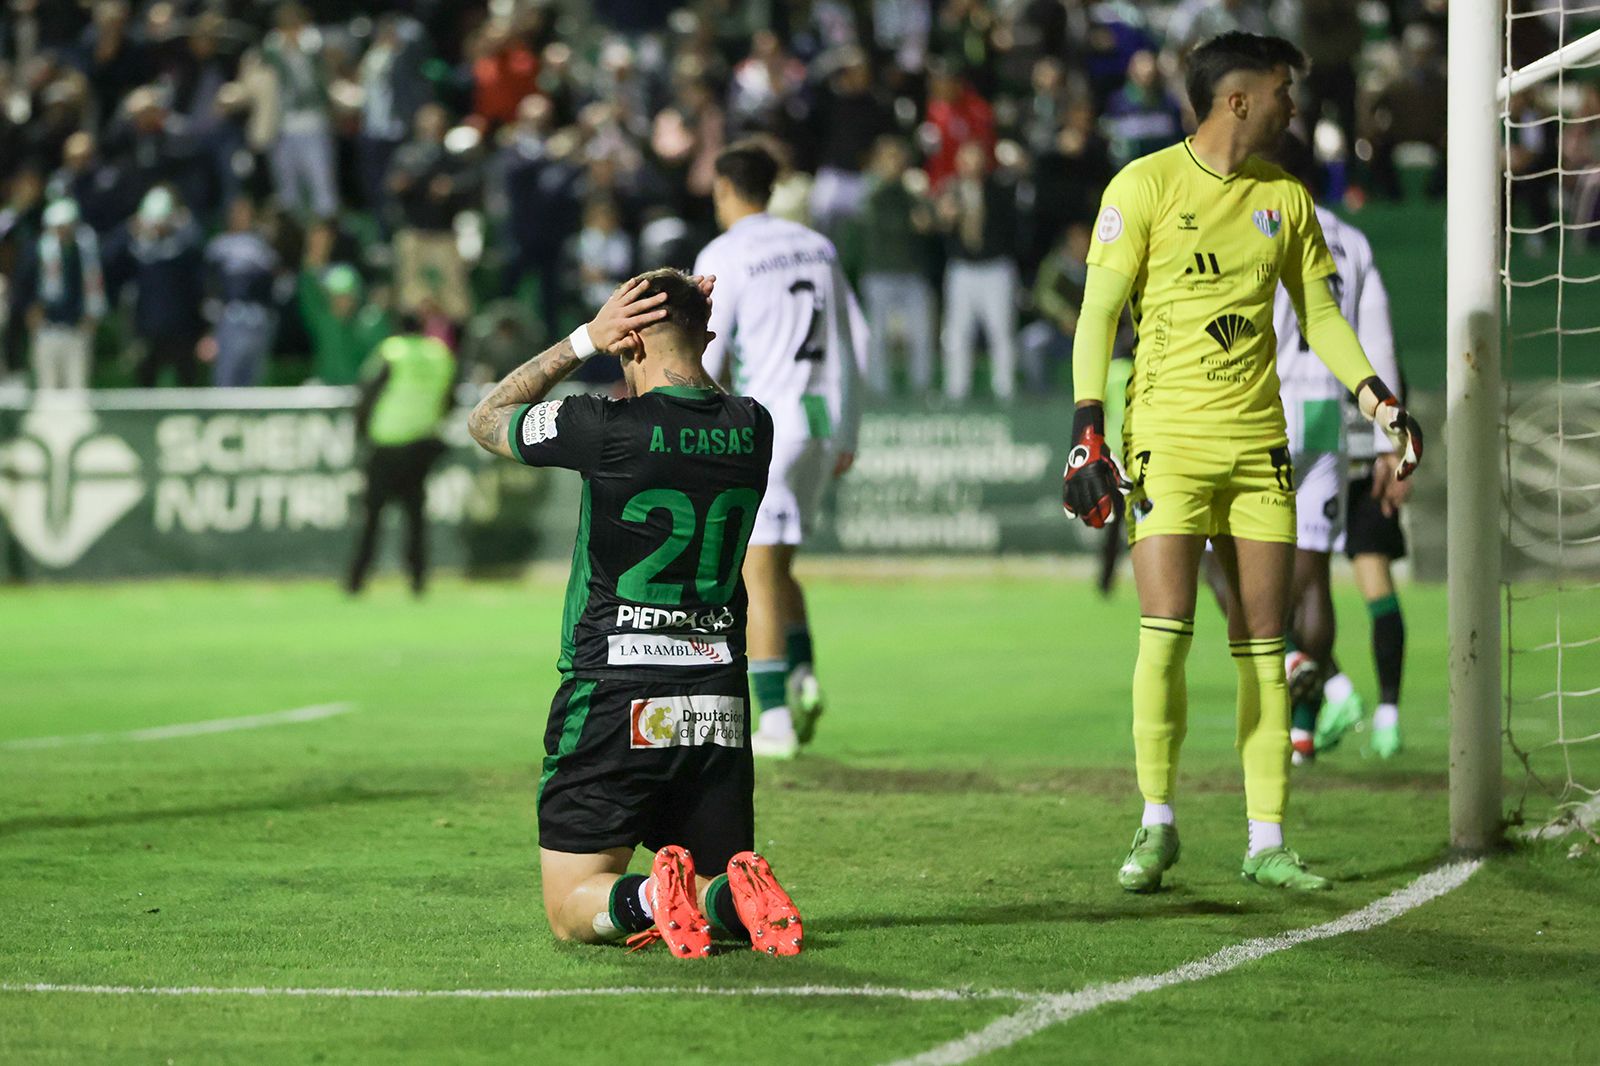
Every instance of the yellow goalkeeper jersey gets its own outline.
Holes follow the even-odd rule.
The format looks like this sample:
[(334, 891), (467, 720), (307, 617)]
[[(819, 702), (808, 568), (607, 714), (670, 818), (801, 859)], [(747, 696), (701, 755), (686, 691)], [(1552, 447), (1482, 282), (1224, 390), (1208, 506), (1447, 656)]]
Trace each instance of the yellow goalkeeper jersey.
[(1274, 298), (1280, 279), (1292, 288), (1336, 273), (1306, 187), (1278, 167), (1251, 156), (1232, 175), (1221, 175), (1202, 164), (1186, 141), (1131, 162), (1112, 179), (1105, 191), (1088, 262), (1134, 279), (1129, 302), (1137, 333), (1133, 374), (1128, 386), (1124, 436), (1174, 434), (1280, 443), (1286, 438), (1275, 365)]

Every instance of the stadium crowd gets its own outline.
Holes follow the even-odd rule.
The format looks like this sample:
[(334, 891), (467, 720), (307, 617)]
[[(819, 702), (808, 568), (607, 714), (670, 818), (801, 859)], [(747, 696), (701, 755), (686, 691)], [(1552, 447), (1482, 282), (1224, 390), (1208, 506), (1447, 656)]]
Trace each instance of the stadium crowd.
[(371, 348), (405, 315), (455, 349), (472, 379), (488, 382), (573, 325), (624, 277), (657, 265), (687, 266), (715, 231), (710, 194), (714, 156), (737, 137), (767, 135), (787, 165), (770, 210), (808, 222), (836, 239), (871, 326), (866, 376), (874, 391), (968, 396), (981, 332), (994, 394), (1064, 389), (1089, 231), (1105, 181), (1128, 160), (1181, 139), (1194, 121), (1178, 85), (1180, 55), (1194, 42), (1227, 29), (1287, 33), (1314, 61), (1300, 98), (1304, 129), (1313, 131), (1333, 189), (1397, 198), (1396, 148), (1421, 142), (1443, 161), (1443, 0), (1357, 5), (1344, 0), (852, 0), (530, 2), (170, 0), (8, 0), (0, 28), (0, 263), (6, 277), (4, 368), (38, 386), (354, 383)]

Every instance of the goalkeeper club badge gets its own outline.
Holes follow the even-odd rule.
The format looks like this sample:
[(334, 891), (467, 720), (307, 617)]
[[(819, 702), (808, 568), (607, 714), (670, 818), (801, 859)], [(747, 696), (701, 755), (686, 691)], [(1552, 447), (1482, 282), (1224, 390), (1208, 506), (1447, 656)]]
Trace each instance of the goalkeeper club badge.
[(1117, 240), (1123, 232), (1123, 220), (1119, 210), (1115, 207), (1109, 205), (1104, 208), (1097, 222), (1096, 235), (1101, 243), (1108, 244)]
[(741, 697), (722, 695), (691, 695), (632, 700), (630, 715), (630, 749), (653, 749), (713, 745), (734, 748), (743, 747), (746, 741), (746, 724), (745, 701)]
[(1269, 239), (1275, 239), (1281, 228), (1282, 221), (1280, 211), (1272, 209), (1265, 209), (1253, 212), (1253, 221), (1260, 232)]
[(529, 408), (524, 417), (521, 433), (521, 438), (523, 446), (532, 446), (554, 438), (558, 435), (556, 420), (562, 401), (556, 400), (536, 404)]

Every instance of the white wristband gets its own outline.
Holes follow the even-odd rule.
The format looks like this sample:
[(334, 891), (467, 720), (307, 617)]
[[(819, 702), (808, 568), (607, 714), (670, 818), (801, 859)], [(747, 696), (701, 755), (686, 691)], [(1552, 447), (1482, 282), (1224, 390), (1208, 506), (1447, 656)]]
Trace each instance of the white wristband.
[(580, 362), (585, 361), (596, 354), (598, 350), (588, 332), (587, 323), (577, 327), (569, 336), (575, 354)]

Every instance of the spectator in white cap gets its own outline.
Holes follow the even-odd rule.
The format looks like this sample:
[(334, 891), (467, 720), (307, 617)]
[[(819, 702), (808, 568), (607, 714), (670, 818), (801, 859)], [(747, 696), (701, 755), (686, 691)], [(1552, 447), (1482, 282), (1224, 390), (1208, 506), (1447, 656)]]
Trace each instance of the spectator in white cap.
[(27, 324), (32, 336), (31, 354), (35, 387), (42, 390), (60, 389), (85, 390), (89, 385), (92, 343), (97, 324), (107, 309), (97, 242), (93, 230), (81, 222), (77, 205), (72, 199), (58, 199), (48, 205), (43, 215), (43, 232), (25, 251), (17, 273), (18, 304), (27, 308)]
[(132, 281), (136, 289), (133, 329), (145, 344), (145, 354), (135, 374), (141, 387), (156, 385), (165, 368), (171, 368), (179, 386), (199, 385), (197, 347), (206, 330), (201, 311), (205, 295), (202, 233), (186, 208), (179, 204), (168, 187), (160, 185), (147, 193), (130, 225), (126, 252), (118, 257), (116, 273)]

